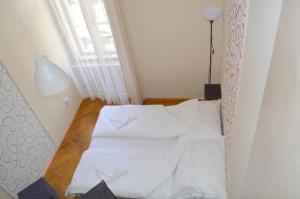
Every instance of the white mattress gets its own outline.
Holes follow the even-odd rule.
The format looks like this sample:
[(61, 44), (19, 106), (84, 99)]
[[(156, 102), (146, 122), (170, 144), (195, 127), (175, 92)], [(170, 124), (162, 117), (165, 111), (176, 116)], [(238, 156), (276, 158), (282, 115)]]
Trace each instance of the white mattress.
[[(98, 132), (94, 131), (92, 137), (91, 143), (89, 147), (91, 149), (95, 148), (102, 149), (113, 149), (136, 150), (161, 150), (170, 149), (176, 142), (177, 138), (156, 138), (128, 137), (98, 137), (94, 135)], [(196, 110), (196, 116), (197, 118), (196, 123), (204, 123), (208, 125), (208, 126), (221, 134), (220, 121), (220, 101), (202, 101), (200, 102), (196, 101), (196, 108), (188, 103), (195, 102), (195, 101), (191, 100), (180, 104), (176, 106), (168, 106), (167, 108), (169, 112), (175, 115), (188, 124), (192, 121), (195, 121), (191, 119), (195, 110)], [(99, 116), (95, 129), (96, 129), (100, 122), (100, 118)], [(188, 111), (185, 114), (182, 110)]]
[[(223, 187), (222, 182), (216, 182), (225, 175), (224, 164), (223, 159), (224, 151), (222, 151), (223, 144), (218, 144), (211, 147), (211, 153), (208, 153), (209, 146), (204, 150), (200, 147), (199, 151), (205, 151), (207, 157), (193, 158), (194, 163), (191, 163), (189, 157), (185, 162), (181, 164), (185, 166), (183, 167), (179, 176), (171, 176), (170, 181), (174, 180), (178, 186), (178, 190), (181, 194), (182, 192), (194, 189), (194, 192), (199, 190), (199, 185), (202, 189), (205, 183), (208, 184), (205, 189), (210, 188), (212, 190), (219, 190), (218, 186)], [(193, 132), (200, 135), (206, 139), (211, 139), (211, 137), (220, 136), (221, 132), (220, 128), (219, 107), (219, 102), (205, 102), (197, 104), (197, 107), (185, 107), (183, 103), (177, 107), (168, 107), (170, 112), (178, 117), (188, 125), (192, 125)], [(116, 136), (96, 136), (94, 131), (89, 148), (92, 152), (95, 149), (129, 151), (168, 151), (176, 146), (179, 137), (166, 138), (166, 137), (157, 138), (143, 137), (128, 137), (124, 136), (120, 137)], [(97, 184), (93, 168), (89, 169), (90, 160), (84, 161), (81, 160), (82, 164), (78, 166), (71, 182), (76, 185), (68, 190), (68, 194), (73, 194), (84, 193), (87, 186), (83, 183), (75, 179), (83, 179), (79, 176), (89, 179), (87, 182), (93, 182), (94, 177)], [(166, 192), (170, 191), (169, 188), (170, 188), (167, 181), (164, 186), (160, 186), (163, 188), (155, 191), (158, 197), (155, 198), (161, 198)], [(189, 168), (200, 161), (199, 168), (204, 170), (195, 173), (194, 169)], [(180, 183), (185, 176), (190, 176), (186, 179), (191, 179), (193, 182), (187, 181), (189, 183), (189, 187), (185, 187), (187, 183), (181, 184)], [(213, 180), (209, 180), (215, 175), (216, 183), (209, 184)], [(84, 191), (76, 189), (81, 188), (81, 184), (84, 189)], [(144, 132), (143, 127), (139, 131)], [(214, 173), (208, 173), (209, 169)], [(201, 146), (202, 144), (197, 143), (197, 146)], [(202, 182), (204, 179), (210, 179), (206, 181)], [(74, 179), (75, 174), (79, 175)], [(202, 168), (204, 164), (207, 168)], [(87, 175), (90, 171), (92, 175)], [(186, 156), (190, 157), (192, 153)], [(196, 109), (196, 113), (192, 111)], [(85, 168), (85, 164), (89, 165)], [(207, 197), (211, 199), (215, 197)], [(203, 161), (208, 163), (203, 164)], [(197, 179), (192, 179), (193, 176)], [(206, 130), (210, 130), (207, 133)], [(95, 159), (99, 157), (97, 155)], [(98, 118), (97, 125), (99, 122)]]
[(90, 144), (89, 149), (111, 149), (132, 150), (167, 150), (171, 148), (176, 144), (176, 142), (177, 138), (167, 138), (163, 139), (155, 138), (128, 138), (124, 137), (120, 138), (112, 137), (93, 137)]

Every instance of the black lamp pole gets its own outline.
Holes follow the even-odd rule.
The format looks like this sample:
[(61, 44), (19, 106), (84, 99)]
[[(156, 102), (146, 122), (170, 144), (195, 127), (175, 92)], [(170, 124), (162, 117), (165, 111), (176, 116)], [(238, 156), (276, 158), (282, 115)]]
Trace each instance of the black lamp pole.
[(212, 84), (211, 78), (212, 70), (212, 59), (214, 54), (213, 37), (212, 33), (213, 29), (213, 20), (210, 20), (210, 55), (210, 65), (209, 69), (208, 84), (205, 84), (205, 99), (209, 100), (220, 99), (221, 97), (221, 88), (220, 84)]
[(209, 73), (208, 84), (211, 84), (211, 80), (212, 66), (212, 57), (214, 53), (213, 44), (213, 39), (212, 32), (213, 22), (215, 21), (211, 20), (210, 23), (211, 28), (210, 31), (210, 62)]

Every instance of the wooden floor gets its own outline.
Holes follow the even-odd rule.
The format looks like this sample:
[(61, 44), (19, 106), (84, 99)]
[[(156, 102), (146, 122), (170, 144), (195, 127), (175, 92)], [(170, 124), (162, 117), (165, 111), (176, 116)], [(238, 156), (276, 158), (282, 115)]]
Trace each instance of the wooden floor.
[(90, 138), (100, 111), (105, 104), (105, 103), (99, 100), (84, 100), (81, 105), (64, 139), (54, 157), (44, 177), (49, 183), (56, 191), (60, 199), (69, 198), (64, 196), (65, 191), (71, 180), (74, 172), (80, 159), (81, 155), (88, 147), (90, 142)]
[(147, 98), (149, 99), (145, 99), (143, 103), (145, 105), (161, 104), (166, 106), (171, 105), (175, 105), (180, 103), (189, 99), (190, 98)]
[[(81, 155), (88, 147), (90, 142), (90, 138), (99, 114), (100, 110), (105, 104), (103, 101), (97, 100), (92, 101), (87, 99), (82, 102), (80, 107), (64, 139), (54, 157), (44, 177), (49, 183), (56, 191), (60, 199), (65, 199), (69, 198), (64, 196), (66, 188), (69, 184), (72, 178), (74, 172), (80, 159)], [(187, 99), (145, 99), (144, 104), (148, 105), (153, 104), (174, 105), (186, 100)]]

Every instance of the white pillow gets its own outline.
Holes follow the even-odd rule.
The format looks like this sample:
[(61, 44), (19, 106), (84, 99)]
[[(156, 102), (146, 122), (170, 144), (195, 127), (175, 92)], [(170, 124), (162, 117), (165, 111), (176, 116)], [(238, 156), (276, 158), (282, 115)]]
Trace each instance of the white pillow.
[(198, 101), (198, 99), (192, 99), (181, 103), (177, 105), (169, 106), (165, 108), (173, 115), (177, 118), (184, 122), (189, 128), (196, 132), (201, 131), (203, 131), (203, 126), (204, 126), (210, 129), (217, 134), (221, 134), (221, 130), (220, 109), (220, 100), (202, 101)]
[(200, 126), (198, 125), (204, 125), (209, 128), (216, 132), (216, 133), (221, 134), (221, 129), (220, 110), (220, 100), (213, 100), (209, 101), (199, 101), (197, 106), (196, 121), (195, 126), (196, 128)]
[(183, 102), (177, 105), (167, 106), (166, 107), (167, 111), (172, 114), (172, 115), (178, 119), (179, 119), (185, 123), (188, 127), (193, 128), (193, 124), (194, 125), (197, 113), (198, 99), (192, 99)]

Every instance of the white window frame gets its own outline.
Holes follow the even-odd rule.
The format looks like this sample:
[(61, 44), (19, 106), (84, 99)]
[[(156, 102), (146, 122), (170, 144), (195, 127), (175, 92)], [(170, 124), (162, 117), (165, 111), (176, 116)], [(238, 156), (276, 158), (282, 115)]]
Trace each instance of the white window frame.
[[(92, 62), (97, 63), (98, 59), (96, 53), (87, 53), (83, 50), (79, 40), (78, 36), (74, 27), (75, 26), (72, 20), (70, 15), (66, 4), (66, 0), (49, 0), (52, 1), (57, 1), (55, 2), (57, 3), (51, 2), (60, 18), (60, 23), (63, 23), (64, 27), (68, 28), (64, 31), (64, 33), (69, 35), (70, 39), (71, 45), (75, 46), (76, 53), (77, 57), (76, 58), (78, 61), (83, 63), (88, 62)], [(105, 62), (110, 63), (114, 63), (115, 65), (119, 65), (119, 61), (118, 54), (116, 51), (116, 53), (106, 54), (104, 54), (104, 64), (105, 66)], [(72, 48), (69, 43), (68, 47), (71, 49)], [(113, 39), (112, 35), (107, 36)]]

